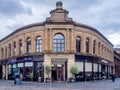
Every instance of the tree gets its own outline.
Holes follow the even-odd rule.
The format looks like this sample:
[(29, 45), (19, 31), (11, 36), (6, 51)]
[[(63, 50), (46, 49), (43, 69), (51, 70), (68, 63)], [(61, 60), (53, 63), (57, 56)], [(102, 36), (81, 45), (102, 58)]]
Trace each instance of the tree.
[(49, 78), (49, 75), (51, 71), (51, 67), (47, 65), (46, 64), (45, 71)]
[(70, 71), (72, 75), (73, 78), (75, 74), (79, 73), (78, 70), (79, 69), (75, 66), (71, 66), (70, 69)]

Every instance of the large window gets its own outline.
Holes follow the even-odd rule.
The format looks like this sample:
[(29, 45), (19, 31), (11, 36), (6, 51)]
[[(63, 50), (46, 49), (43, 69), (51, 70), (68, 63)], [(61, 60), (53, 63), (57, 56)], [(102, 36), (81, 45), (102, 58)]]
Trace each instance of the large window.
[(56, 34), (54, 37), (54, 51), (57, 52), (64, 52), (64, 47), (65, 45), (64, 40), (64, 36), (61, 34)]
[(31, 53), (31, 39), (29, 37), (27, 40), (27, 53)]
[(89, 46), (90, 42), (89, 38), (86, 38), (86, 53), (89, 53)]
[(93, 54), (97, 53), (96, 52), (96, 40), (94, 40), (93, 43)]
[(42, 40), (40, 36), (36, 38), (36, 52), (41, 52), (42, 50)]
[(81, 39), (82, 38), (78, 37), (76, 39), (76, 52), (81, 52)]
[(22, 40), (20, 40), (19, 43), (19, 54), (22, 55), (23, 53), (22, 44)]

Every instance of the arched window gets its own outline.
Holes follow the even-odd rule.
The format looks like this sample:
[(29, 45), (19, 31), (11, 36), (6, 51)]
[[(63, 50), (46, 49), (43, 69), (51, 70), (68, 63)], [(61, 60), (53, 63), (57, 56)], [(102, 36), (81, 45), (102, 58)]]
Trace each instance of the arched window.
[(7, 58), (7, 45), (5, 48), (5, 55)]
[(11, 45), (10, 43), (8, 49), (9, 47), (9, 56), (11, 56)]
[(42, 52), (42, 38), (40, 36), (36, 38), (36, 52)]
[(99, 41), (98, 46), (98, 53), (100, 56), (100, 49), (101, 45)]
[(1, 55), (2, 59), (4, 56), (3, 53), (4, 55), (4, 50), (5, 49), (1, 48)]
[(94, 40), (93, 43), (93, 54), (97, 53), (96, 52), (96, 40)]
[(27, 40), (27, 53), (31, 53), (31, 39), (29, 37)]
[(76, 41), (76, 52), (81, 52), (81, 38), (77, 36)]
[(54, 51), (57, 52), (64, 52), (65, 43), (64, 42), (64, 36), (61, 34), (56, 34), (54, 37)]
[(16, 55), (16, 42), (13, 43), (14, 49), (14, 55)]
[(23, 53), (22, 42), (22, 40), (20, 40), (19, 43), (19, 54), (22, 55)]
[(90, 42), (89, 38), (86, 38), (86, 53), (89, 53), (89, 46)]

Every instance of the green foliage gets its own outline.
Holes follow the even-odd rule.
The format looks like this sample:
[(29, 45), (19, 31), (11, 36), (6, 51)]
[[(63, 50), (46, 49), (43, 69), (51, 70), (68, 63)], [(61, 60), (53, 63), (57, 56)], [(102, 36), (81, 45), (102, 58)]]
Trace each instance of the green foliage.
[(51, 67), (47, 65), (45, 68), (46, 73), (48, 76), (48, 78), (51, 71)]
[(73, 77), (74, 75), (79, 73), (78, 68), (75, 66), (71, 66), (70, 71), (72, 73)]

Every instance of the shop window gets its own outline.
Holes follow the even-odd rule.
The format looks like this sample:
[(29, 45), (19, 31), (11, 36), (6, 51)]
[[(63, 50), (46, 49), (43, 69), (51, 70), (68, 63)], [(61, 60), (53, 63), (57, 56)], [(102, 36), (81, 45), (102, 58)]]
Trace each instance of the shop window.
[(88, 37), (86, 40), (86, 53), (89, 53), (89, 47), (90, 41)]
[(31, 53), (31, 39), (29, 37), (27, 40), (27, 53)]
[(19, 42), (19, 54), (22, 55), (23, 53), (22, 41), (21, 39)]
[(33, 73), (34, 75), (33, 70), (33, 62), (25, 62), (24, 75), (25, 78), (23, 78), (27, 81), (29, 81), (33, 80), (33, 76), (34, 78)]
[(36, 40), (36, 52), (42, 52), (42, 38), (41, 37), (37, 37)]
[(97, 53), (95, 52), (96, 50), (96, 40), (94, 40), (93, 43), (93, 54)]
[(64, 40), (64, 36), (61, 34), (56, 34), (54, 37), (54, 52), (64, 52), (64, 47), (65, 45)]
[(78, 37), (76, 39), (76, 52), (81, 52), (81, 39), (82, 38)]

